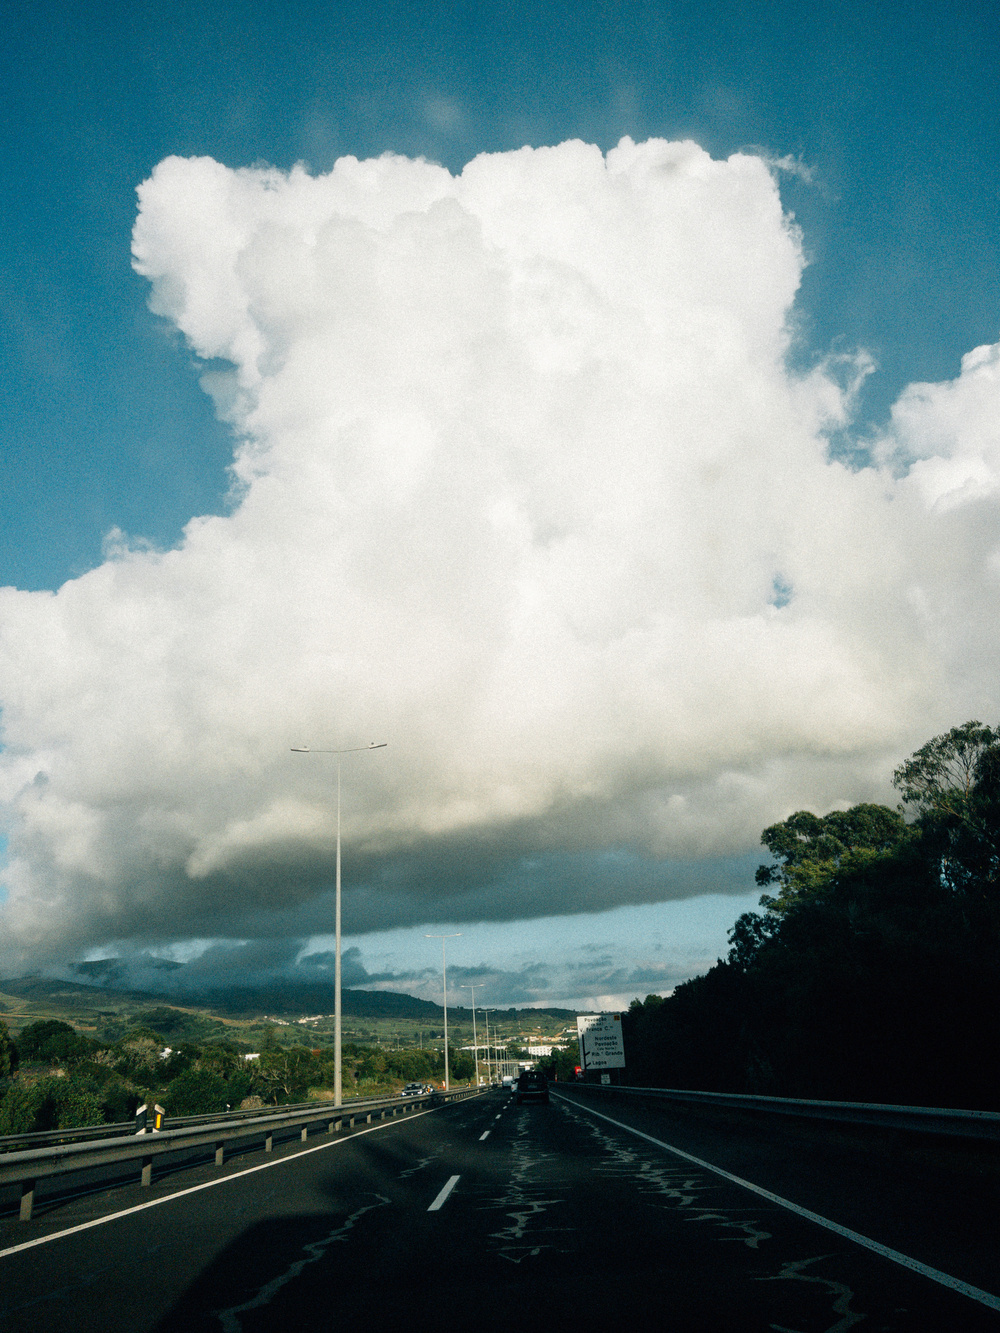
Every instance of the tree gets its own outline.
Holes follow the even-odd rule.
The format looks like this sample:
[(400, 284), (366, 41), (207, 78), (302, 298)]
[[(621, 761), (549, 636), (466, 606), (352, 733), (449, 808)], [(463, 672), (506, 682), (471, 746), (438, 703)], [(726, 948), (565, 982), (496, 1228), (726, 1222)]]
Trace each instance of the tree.
[(173, 1116), (188, 1116), (225, 1112), (227, 1104), (232, 1104), (227, 1083), (219, 1074), (209, 1069), (188, 1069), (170, 1083), (164, 1095), (167, 1113)]
[(928, 741), (895, 771), (893, 780), (905, 804), (913, 806), (929, 852), (937, 856), (941, 875), (953, 890), (970, 891), (974, 897), (993, 898), (1000, 865), (1000, 728), (993, 729), (976, 721), (970, 721)]
[(802, 810), (761, 834), (775, 861), (759, 869), (756, 882), (779, 891), (761, 898), (763, 912), (742, 914), (731, 931), (729, 959), (679, 987), (663, 1002), (636, 1002), (623, 1018), (630, 1079), (633, 1083), (788, 1096), (947, 1106), (1000, 1108), (1000, 732), (972, 721), (928, 742), (896, 770), (896, 785), (917, 819), (905, 824), (901, 810), (866, 804), (821, 816)]
[(580, 1065), (579, 1042), (574, 1039), (565, 1050), (554, 1049), (550, 1055), (539, 1059), (537, 1065), (550, 1079), (562, 1081), (569, 1081), (573, 1079), (576, 1067)]
[(449, 1047), (449, 1078), (458, 1081), (473, 1078), (475, 1071), (475, 1064), (472, 1056), (467, 1052)]
[(18, 1051), (10, 1036), (8, 1028), (4, 1021), (0, 1019), (0, 1079), (10, 1077), (17, 1068), (18, 1060)]
[(253, 1072), (254, 1080), (276, 1104), (283, 1099), (293, 1102), (305, 1099), (310, 1085), (316, 1082), (323, 1067), (309, 1049), (294, 1046), (262, 1052)]
[[(921, 812), (934, 811), (965, 820), (969, 818), (969, 808), (985, 761), (993, 769), (1000, 740), (1000, 728), (994, 729), (973, 720), (931, 739), (894, 772), (893, 782), (901, 794), (904, 803), (915, 805)], [(985, 830), (994, 841), (999, 830)]]
[(18, 1051), (22, 1059), (55, 1063), (82, 1057), (95, 1048), (96, 1043), (78, 1033), (70, 1024), (59, 1020), (42, 1020), (24, 1027), (17, 1040)]
[(777, 896), (763, 895), (760, 903), (770, 912), (783, 913), (796, 903), (826, 890), (837, 871), (860, 869), (895, 849), (906, 835), (906, 824), (901, 814), (881, 805), (862, 803), (843, 811), (834, 811), (822, 817), (807, 811), (797, 812), (784, 821), (766, 828), (760, 840), (778, 860), (777, 864), (759, 866), (755, 882), (761, 886), (778, 885)]
[[(778, 921), (774, 913), (762, 914), (750, 911), (740, 915), (728, 935), (730, 946), (728, 957), (729, 963), (744, 971), (752, 967), (757, 961), (761, 950), (776, 934), (778, 927)], [(761, 899), (762, 903), (769, 901), (766, 896)], [(647, 1003), (651, 997), (647, 997)]]

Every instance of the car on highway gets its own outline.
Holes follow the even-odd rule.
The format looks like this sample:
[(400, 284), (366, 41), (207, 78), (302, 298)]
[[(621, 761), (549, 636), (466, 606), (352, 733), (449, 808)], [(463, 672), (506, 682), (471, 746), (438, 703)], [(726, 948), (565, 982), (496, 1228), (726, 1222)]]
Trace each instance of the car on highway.
[(528, 1102), (535, 1102), (549, 1104), (550, 1099), (547, 1076), (539, 1070), (527, 1070), (519, 1075), (516, 1085), (516, 1101), (518, 1105)]
[(404, 1086), (400, 1093), (400, 1096), (417, 1096), (424, 1095), (426, 1090), (425, 1085), (419, 1082), (410, 1082)]

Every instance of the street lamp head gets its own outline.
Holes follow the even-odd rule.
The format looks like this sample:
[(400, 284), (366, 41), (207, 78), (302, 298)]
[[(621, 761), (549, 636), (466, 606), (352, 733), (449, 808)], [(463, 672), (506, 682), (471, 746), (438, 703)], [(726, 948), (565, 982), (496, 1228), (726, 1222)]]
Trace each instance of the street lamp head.
[(290, 747), (292, 752), (303, 753), (311, 753), (309, 746), (303, 746), (301, 747)]

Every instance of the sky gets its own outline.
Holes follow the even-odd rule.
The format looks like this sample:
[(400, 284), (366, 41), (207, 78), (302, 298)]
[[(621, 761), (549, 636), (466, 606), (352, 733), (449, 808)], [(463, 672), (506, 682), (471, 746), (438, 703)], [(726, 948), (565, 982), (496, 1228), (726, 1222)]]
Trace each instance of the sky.
[(998, 25), (995, 5), (611, 4), (162, 4), (14, 5), (0, 42), (4, 82), (0, 382), (0, 834), (0, 975), (117, 954), (141, 981), (153, 956), (187, 960), (189, 978), (318, 974), (328, 963), (337, 761), (290, 749), (388, 745), (342, 761), (347, 982), (439, 996), (436, 933), (453, 932), (454, 979), (488, 1002), (616, 1007), (704, 970), (725, 950), (727, 927), (754, 903), (760, 829), (795, 811), (893, 799), (891, 770), (930, 736), (972, 717), (996, 723), (1000, 333)]

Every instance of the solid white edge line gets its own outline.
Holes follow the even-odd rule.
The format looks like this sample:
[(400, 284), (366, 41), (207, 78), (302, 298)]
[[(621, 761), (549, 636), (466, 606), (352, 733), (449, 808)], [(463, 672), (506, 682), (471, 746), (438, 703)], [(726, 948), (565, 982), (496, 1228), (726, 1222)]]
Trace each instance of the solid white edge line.
[(453, 1175), (448, 1181), (428, 1208), (427, 1211), (439, 1211), (455, 1187), (460, 1178), (460, 1175)]
[(591, 1115), (598, 1117), (683, 1159), (711, 1172), (776, 1204), (903, 1267), (918, 1273), (991, 1309), (1000, 1311), (1000, 1297), (953, 1277), (809, 1210), (729, 1172), (570, 1098), (557, 1093), (559, 1099)]
[(224, 1177), (180, 1190), (161, 1198), (148, 1201), (42, 1237), (20, 1243), (0, 1251), (0, 1259), (104, 1224), (140, 1211), (166, 1204), (184, 1196), (228, 1183), (253, 1173), (299, 1160), (306, 1155), (344, 1145), (354, 1139), (377, 1131), (412, 1122), (415, 1118), (446, 1108), (439, 1106), (416, 1112), (405, 1120), (391, 1120), (362, 1130), (348, 1131), (347, 1136), (280, 1158), (248, 1168)]
[(483, 1141), (488, 1137), (490, 1133), (490, 1131), (488, 1128), (484, 1133), (479, 1136), (479, 1141)]

